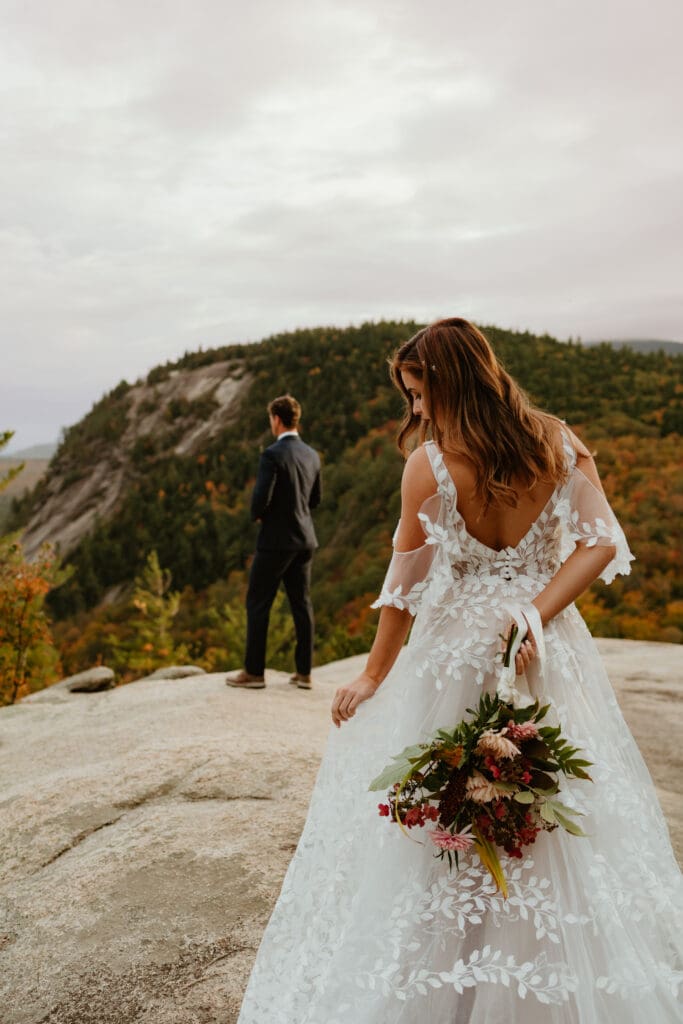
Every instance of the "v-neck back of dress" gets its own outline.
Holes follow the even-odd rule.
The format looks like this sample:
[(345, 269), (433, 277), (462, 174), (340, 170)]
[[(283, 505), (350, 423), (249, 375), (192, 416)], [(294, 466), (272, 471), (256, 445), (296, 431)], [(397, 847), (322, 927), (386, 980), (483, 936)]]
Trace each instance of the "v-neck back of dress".
[[(507, 552), (516, 552), (538, 528), (545, 524), (559, 495), (563, 481), (559, 481), (536, 516), (515, 543), (504, 545), (498, 548), (488, 544), (473, 534), (457, 504), (458, 498), (457, 486), (447, 465), (443, 453), (433, 440), (425, 444), (435, 477), (438, 491), (446, 498), (453, 521), (466, 535), (471, 543), (494, 556)], [(567, 469), (572, 470), (576, 456), (575, 450), (563, 432), (563, 446), (568, 464)]]

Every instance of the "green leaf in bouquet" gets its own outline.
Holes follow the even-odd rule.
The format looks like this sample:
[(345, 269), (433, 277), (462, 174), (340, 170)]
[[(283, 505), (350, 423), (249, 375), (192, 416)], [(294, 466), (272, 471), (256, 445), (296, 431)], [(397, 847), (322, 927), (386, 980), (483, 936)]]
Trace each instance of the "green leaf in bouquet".
[(396, 783), (402, 782), (414, 767), (411, 761), (400, 760), (389, 765), (373, 780), (369, 786), (369, 791), (376, 791), (388, 789)]
[(427, 744), (415, 744), (405, 748), (397, 758), (408, 761), (413, 761), (422, 757), (426, 751)]
[(545, 760), (551, 756), (551, 749), (546, 743), (539, 739), (532, 739), (524, 741), (523, 748), (524, 756), (528, 758), (539, 758)]
[(510, 708), (510, 715), (515, 723), (519, 724), (538, 719), (539, 707), (537, 699), (533, 704), (523, 708)]
[(571, 775), (588, 781), (593, 781), (591, 776), (582, 768), (574, 766), (571, 763), (564, 768), (565, 774)]
[(540, 811), (541, 817), (547, 822), (551, 824), (557, 824), (555, 813), (552, 806), (546, 801), (541, 804)]
[(580, 837), (586, 837), (586, 834), (577, 823), (571, 820), (561, 813), (555, 810), (554, 812), (557, 822), (568, 832), (573, 835)]
[(567, 815), (575, 816), (583, 813), (562, 803), (560, 800), (548, 799), (546, 802), (557, 812), (561, 812)]
[(423, 779), (422, 786), (423, 789), (430, 792), (435, 792), (442, 788), (442, 780), (438, 774), (430, 773)]
[(532, 789), (554, 793), (558, 791), (558, 786), (556, 780), (544, 772), (533, 769), (531, 775), (530, 785)]
[(514, 794), (513, 799), (517, 802), (521, 804), (532, 804), (535, 799), (535, 794), (528, 790), (523, 790)]

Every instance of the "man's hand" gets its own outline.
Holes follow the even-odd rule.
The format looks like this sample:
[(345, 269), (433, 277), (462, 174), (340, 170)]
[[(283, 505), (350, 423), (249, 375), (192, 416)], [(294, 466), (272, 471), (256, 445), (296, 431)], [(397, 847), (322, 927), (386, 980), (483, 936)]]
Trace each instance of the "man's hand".
[(379, 684), (364, 671), (349, 685), (338, 688), (334, 697), (331, 710), (332, 720), (338, 729), (342, 722), (347, 720), (354, 716), (358, 705), (372, 697), (376, 691)]

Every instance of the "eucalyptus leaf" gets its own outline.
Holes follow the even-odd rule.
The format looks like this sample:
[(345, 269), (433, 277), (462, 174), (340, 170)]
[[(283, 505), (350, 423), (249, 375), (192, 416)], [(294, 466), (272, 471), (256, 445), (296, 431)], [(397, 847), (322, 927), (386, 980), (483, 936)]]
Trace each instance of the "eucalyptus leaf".
[(535, 801), (535, 796), (532, 792), (527, 790), (523, 790), (518, 792), (514, 794), (513, 799), (517, 802), (521, 804), (531, 804)]

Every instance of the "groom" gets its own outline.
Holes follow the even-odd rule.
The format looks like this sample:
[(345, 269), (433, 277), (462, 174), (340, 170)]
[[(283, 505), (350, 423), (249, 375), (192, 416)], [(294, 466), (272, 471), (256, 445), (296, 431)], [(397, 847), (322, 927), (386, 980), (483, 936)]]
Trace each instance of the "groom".
[(309, 592), (312, 560), (317, 544), (311, 512), (321, 501), (321, 468), (318, 453), (302, 441), (297, 431), (302, 409), (293, 396), (285, 395), (272, 400), (268, 406), (271, 431), (276, 440), (261, 455), (251, 503), (251, 517), (261, 523), (247, 591), (247, 633), (244, 669), (227, 677), (227, 685), (247, 689), (265, 688), (265, 659), (269, 614), (280, 583), (284, 584), (294, 620), (296, 636), (295, 662), (296, 670), (289, 682), (303, 689), (310, 689), (314, 623), (312, 606)]

